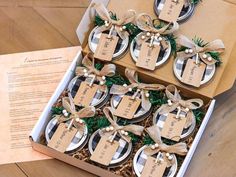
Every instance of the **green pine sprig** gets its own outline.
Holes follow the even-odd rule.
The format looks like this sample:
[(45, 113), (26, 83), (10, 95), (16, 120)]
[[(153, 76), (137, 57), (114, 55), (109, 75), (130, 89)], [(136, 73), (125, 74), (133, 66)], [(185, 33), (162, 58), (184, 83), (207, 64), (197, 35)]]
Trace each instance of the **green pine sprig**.
[(195, 117), (197, 124), (198, 125), (200, 125), (202, 121), (203, 117), (204, 119), (205, 113), (200, 107), (199, 109), (193, 110), (193, 113)]
[(192, 39), (194, 43), (200, 47), (205, 47), (208, 43), (209, 42), (205, 42), (202, 38), (198, 37), (196, 37), (196, 36)]
[(177, 46), (176, 37), (172, 34), (168, 35), (166, 35), (166, 36), (170, 43), (171, 47), (171, 53), (175, 56), (176, 56), (177, 48)]
[(152, 138), (148, 135), (145, 135), (143, 139), (143, 145), (150, 145), (155, 144), (155, 143)]
[(217, 67), (221, 65), (222, 64), (222, 60), (220, 56), (220, 53), (218, 52), (210, 52), (206, 53), (209, 54), (215, 61), (216, 59), (216, 65)]
[(131, 139), (131, 140), (134, 145), (140, 141), (142, 139), (140, 137), (130, 132), (128, 134)]
[(95, 115), (94, 117), (83, 119), (85, 122), (88, 128), (88, 132), (91, 134), (97, 130), (100, 129), (104, 128), (110, 125), (110, 123), (105, 116), (101, 116)]
[(62, 107), (52, 107), (51, 111), (52, 115), (61, 115), (64, 108)]
[(191, 0), (192, 3), (196, 5), (197, 4), (200, 2), (202, 2), (202, 0)]
[(149, 97), (150, 103), (151, 101), (152, 106), (161, 106), (162, 104), (166, 104), (167, 102), (167, 98), (164, 92), (162, 91), (149, 91), (150, 96)]
[(106, 83), (104, 83), (108, 86), (107, 87), (111, 88), (113, 84), (118, 85), (123, 85), (128, 83), (127, 79), (126, 79), (119, 74), (115, 74), (115, 75), (110, 77), (106, 77)]
[(132, 23), (129, 23), (125, 25), (126, 27), (126, 29), (129, 34), (129, 42), (131, 42), (138, 34), (142, 32), (142, 30), (140, 30), (137, 26)]

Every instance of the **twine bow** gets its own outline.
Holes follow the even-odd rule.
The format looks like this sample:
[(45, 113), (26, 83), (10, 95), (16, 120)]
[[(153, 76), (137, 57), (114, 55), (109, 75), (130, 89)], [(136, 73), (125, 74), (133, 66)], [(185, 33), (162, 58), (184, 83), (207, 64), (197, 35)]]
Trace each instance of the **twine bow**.
[(174, 22), (170, 23), (163, 27), (159, 29), (155, 28), (154, 24), (152, 19), (148, 14), (142, 13), (136, 19), (137, 26), (143, 31), (146, 32), (146, 36), (139, 36), (136, 41), (137, 41), (138, 45), (142, 44), (142, 42), (145, 42), (151, 39), (151, 44), (153, 43), (154, 39), (158, 41), (163, 44), (163, 42), (165, 42), (166, 41), (162, 39), (161, 35), (164, 35), (171, 34), (179, 29), (179, 26), (177, 22)]
[(113, 20), (110, 16), (109, 12), (105, 6), (101, 3), (97, 3), (99, 4), (95, 4), (94, 7), (99, 16), (105, 21), (105, 25), (104, 25), (99, 28), (101, 30), (98, 32), (103, 32), (109, 30), (110, 30), (110, 34), (108, 35), (112, 35), (111, 34), (114, 29), (120, 37), (124, 40), (125, 39), (129, 36), (129, 34), (126, 30), (125, 32), (126, 27), (123, 25), (125, 25), (134, 21), (136, 14), (137, 13), (133, 10), (129, 10), (125, 13), (123, 17), (117, 20)]
[(113, 115), (113, 112), (111, 107), (105, 107), (103, 110), (104, 113), (106, 117), (111, 124), (111, 126), (104, 129), (106, 131), (103, 131), (104, 135), (109, 137), (109, 141), (110, 139), (111, 143), (114, 139), (117, 133), (125, 140), (128, 142), (132, 141), (130, 140), (132, 139), (128, 136), (128, 132), (130, 132), (136, 135), (141, 136), (142, 133), (144, 129), (142, 126), (131, 124), (132, 125), (121, 126), (117, 124), (117, 117)]
[[(194, 56), (197, 56), (197, 59), (198, 60), (199, 57), (204, 63), (208, 65), (212, 65), (216, 63), (217, 61), (212, 58), (209, 54), (208, 52), (214, 52), (223, 53), (225, 49), (225, 47), (223, 41), (219, 39), (213, 41), (208, 43), (203, 47), (201, 47), (196, 44), (191, 40), (186, 37), (187, 36), (180, 35), (177, 40), (177, 43), (181, 46), (189, 48), (185, 50), (177, 53), (177, 57), (183, 60), (185, 60)], [(197, 64), (198, 64), (199, 60), (198, 62), (197, 60)]]
[(61, 123), (66, 122), (70, 120), (70, 124), (69, 124), (68, 128), (69, 130), (72, 125), (82, 133), (83, 133), (84, 127), (83, 121), (80, 119), (85, 118), (93, 117), (96, 111), (94, 107), (87, 107), (82, 109), (78, 111), (76, 111), (75, 105), (72, 97), (70, 93), (69, 92), (69, 97), (64, 97), (62, 100), (62, 105), (65, 109), (67, 112), (71, 114), (69, 117), (60, 116), (58, 119), (58, 123)]
[(151, 108), (151, 104), (149, 100), (149, 95), (148, 91), (152, 90), (156, 90), (155, 91), (166, 89), (165, 88), (163, 85), (159, 84), (147, 84), (138, 82), (138, 73), (134, 70), (133, 70), (126, 68), (125, 73), (126, 76), (131, 84), (127, 86), (113, 85), (110, 91), (111, 94), (122, 95), (123, 95), (131, 91), (133, 90), (131, 89), (137, 88), (137, 90), (133, 96), (134, 100), (139, 93), (140, 91), (141, 95), (142, 101), (141, 105), (144, 110), (148, 110)]
[[(144, 150), (144, 151), (146, 155), (151, 156), (158, 153), (159, 152), (171, 153), (176, 154), (183, 156), (187, 154), (187, 152), (188, 152), (186, 143), (183, 143), (183, 142), (172, 145), (168, 145), (163, 143), (161, 139), (161, 134), (158, 126), (156, 125), (153, 126), (146, 129), (146, 130), (149, 135), (154, 141), (157, 144), (149, 146)], [(169, 164), (168, 166), (170, 166)]]
[(181, 118), (181, 114), (180, 116), (181, 111), (183, 111), (187, 114), (186, 117), (186, 121), (185, 128), (188, 128), (192, 123), (192, 121), (194, 117), (194, 115), (192, 111), (193, 110), (197, 109), (203, 106), (203, 101), (200, 99), (196, 99), (182, 100), (182, 99), (177, 89), (174, 85), (170, 85), (166, 87), (166, 95), (168, 99), (168, 104), (165, 104), (161, 106), (158, 110), (159, 113), (162, 114), (166, 114), (178, 109), (178, 112), (176, 118)]
[(82, 63), (84, 67), (80, 66), (79, 65), (76, 69), (76, 74), (77, 76), (81, 76), (85, 75), (86, 76), (93, 75), (94, 77), (94, 79), (92, 80), (98, 79), (96, 80), (100, 81), (100, 85), (102, 85), (104, 84), (105, 76), (110, 77), (114, 75), (115, 75), (116, 70), (116, 66), (113, 64), (108, 64), (104, 65), (104, 66), (101, 70), (97, 70), (95, 67), (95, 61), (94, 57), (92, 53), (89, 53), (83, 58)]

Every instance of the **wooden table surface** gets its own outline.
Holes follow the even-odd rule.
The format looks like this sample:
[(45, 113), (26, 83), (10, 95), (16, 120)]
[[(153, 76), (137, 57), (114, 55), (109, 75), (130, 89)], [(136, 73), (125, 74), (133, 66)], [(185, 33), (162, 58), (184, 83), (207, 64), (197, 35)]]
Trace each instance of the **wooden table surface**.
[[(75, 32), (77, 26), (89, 3), (88, 0), (0, 0), (0, 53), (2, 54), (37, 50), (70, 46), (78, 45), (78, 41)], [(236, 83), (231, 90), (217, 97), (216, 108), (209, 122), (194, 156), (186, 173), (186, 177), (232, 177), (236, 176), (236, 168), (234, 167), (236, 163), (236, 111)], [(40, 161), (0, 165), (0, 177), (93, 177), (93, 175), (57, 160), (46, 160)]]

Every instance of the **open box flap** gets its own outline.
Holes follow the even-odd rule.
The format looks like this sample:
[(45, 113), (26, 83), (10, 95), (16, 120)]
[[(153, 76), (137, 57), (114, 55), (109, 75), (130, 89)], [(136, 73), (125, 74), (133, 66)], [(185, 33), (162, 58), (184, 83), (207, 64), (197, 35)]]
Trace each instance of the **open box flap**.
[(80, 23), (77, 28), (76, 33), (78, 37), (80, 44), (82, 44), (83, 48), (87, 43), (88, 33), (92, 27), (93, 25), (95, 15), (95, 11), (92, 6), (96, 3), (103, 3), (106, 7), (109, 1), (110, 0), (92, 0), (89, 6), (85, 12), (83, 17), (82, 18)]
[[(236, 29), (236, 5), (230, 2), (221, 0), (206, 0), (199, 4), (195, 11), (195, 13), (192, 18), (185, 23), (181, 25), (180, 29), (178, 33), (183, 34), (191, 38), (195, 36), (200, 37), (206, 41), (212, 41), (218, 38), (223, 40), (227, 49), (222, 56), (223, 64), (219, 67), (218, 67), (215, 75), (211, 81), (207, 84), (203, 85), (199, 88), (189, 87), (179, 82), (173, 74), (173, 63), (174, 59), (170, 58), (166, 64), (152, 72), (137, 68), (131, 58), (130, 54), (128, 53), (120, 59), (114, 62), (115, 64), (135, 69), (142, 73), (155, 77), (159, 81), (163, 81), (163, 83), (169, 83), (177, 85), (179, 87), (204, 96), (210, 98), (212, 98), (221, 93), (231, 88), (236, 76), (236, 74), (233, 69), (227, 69), (236, 66), (235, 62), (232, 62), (234, 55), (230, 53), (235, 50), (234, 44), (236, 40), (236, 35), (233, 35)], [(138, 12), (136, 13), (147, 12), (155, 18), (156, 18), (153, 9), (154, 0), (149, 0), (145, 1), (141, 0), (135, 0), (123, 1), (121, 6), (120, 1), (110, 0), (109, 2), (105, 1), (105, 6), (108, 2), (108, 10), (115, 12), (119, 17), (128, 9), (133, 9)], [(94, 24), (94, 10), (93, 13), (88, 9), (83, 19), (84, 22), (80, 24), (77, 31), (80, 40), (80, 31), (87, 32), (87, 37)], [(83, 38), (82, 42), (83, 44), (87, 43), (87, 39)], [(89, 51), (87, 44), (84, 48), (85, 52)], [(104, 2), (101, 0), (96, 0), (92, 2)], [(228, 79), (225, 79), (226, 75)], [(221, 86), (223, 82), (223, 86)]]
[(227, 65), (223, 74), (222, 73), (222, 77), (221, 81), (216, 90), (215, 95), (218, 95), (226, 91), (230, 88), (233, 87), (234, 81), (235, 83), (236, 75), (236, 68), (235, 70), (236, 62), (236, 44), (235, 42), (234, 48), (230, 56), (229, 61), (230, 64)]

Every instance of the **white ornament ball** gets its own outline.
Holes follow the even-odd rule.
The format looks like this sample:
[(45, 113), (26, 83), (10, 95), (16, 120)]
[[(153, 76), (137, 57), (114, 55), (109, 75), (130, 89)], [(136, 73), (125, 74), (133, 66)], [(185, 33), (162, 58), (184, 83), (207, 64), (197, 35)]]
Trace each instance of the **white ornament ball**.
[(189, 49), (186, 49), (185, 52), (187, 55), (189, 53)]
[(170, 159), (170, 162), (173, 158), (174, 157), (170, 155), (168, 158), (169, 161)]
[(131, 92), (132, 90), (132, 88), (129, 88), (128, 91)]
[(102, 76), (102, 80), (106, 80), (106, 77), (104, 76)]
[(203, 58), (206, 59), (207, 57), (207, 55), (205, 54), (203, 54)]
[(64, 114), (68, 112), (64, 109), (62, 112)]
[(212, 57), (209, 56), (207, 59), (208, 61), (212, 61)]
[(151, 33), (149, 32), (148, 31), (146, 35), (149, 37), (151, 36)]
[(124, 136), (125, 132), (124, 130), (123, 130), (121, 130), (121, 134), (123, 134)]
[(100, 85), (104, 85), (106, 83), (104, 81), (100, 81)]
[(113, 131), (114, 129), (113, 125), (112, 127), (111, 125), (110, 130)]

